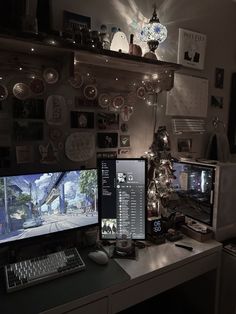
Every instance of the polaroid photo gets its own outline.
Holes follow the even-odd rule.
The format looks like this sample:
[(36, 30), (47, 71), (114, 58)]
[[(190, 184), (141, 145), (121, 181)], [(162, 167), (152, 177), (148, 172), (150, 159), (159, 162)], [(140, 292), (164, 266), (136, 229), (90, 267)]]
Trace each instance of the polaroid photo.
[(71, 111), (71, 128), (89, 129), (93, 129), (94, 127), (94, 114), (93, 112), (75, 111)]
[(116, 148), (118, 145), (118, 133), (97, 133), (97, 144), (98, 148)]

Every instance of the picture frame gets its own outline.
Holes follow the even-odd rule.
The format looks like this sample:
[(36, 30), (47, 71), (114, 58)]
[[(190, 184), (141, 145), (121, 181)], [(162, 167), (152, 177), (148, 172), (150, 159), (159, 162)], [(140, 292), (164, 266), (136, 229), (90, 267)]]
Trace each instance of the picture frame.
[(71, 128), (88, 129), (93, 129), (94, 127), (94, 114), (93, 112), (81, 111), (71, 111)]
[(178, 152), (185, 153), (190, 153), (192, 149), (192, 139), (190, 138), (178, 138), (177, 141)]
[(97, 147), (100, 148), (117, 148), (118, 144), (118, 133), (112, 133), (108, 132), (104, 133), (98, 132), (97, 135)]
[(205, 55), (206, 44), (207, 36), (204, 34), (184, 29), (180, 28), (179, 29), (178, 48), (177, 63), (184, 65), (184, 66), (202, 70), (204, 69)]
[(97, 126), (99, 130), (119, 130), (119, 115), (120, 114), (116, 113), (98, 112), (97, 115)]

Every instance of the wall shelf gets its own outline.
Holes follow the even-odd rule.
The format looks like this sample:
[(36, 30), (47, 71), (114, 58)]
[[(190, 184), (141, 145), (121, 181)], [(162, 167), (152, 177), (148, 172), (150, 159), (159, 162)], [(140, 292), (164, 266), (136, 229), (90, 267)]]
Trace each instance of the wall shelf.
[(146, 74), (152, 74), (165, 71), (175, 71), (181, 69), (181, 65), (173, 63), (165, 62), (131, 55), (103, 49), (89, 49), (67, 41), (59, 37), (51, 36), (53, 37), (43, 37), (38, 35), (30, 36), (29, 35), (13, 37), (13, 35), (4, 34), (0, 34), (0, 40), (1, 50), (32, 55), (38, 55), (59, 60), (63, 57), (74, 54), (75, 56), (75, 60), (84, 64), (129, 71)]

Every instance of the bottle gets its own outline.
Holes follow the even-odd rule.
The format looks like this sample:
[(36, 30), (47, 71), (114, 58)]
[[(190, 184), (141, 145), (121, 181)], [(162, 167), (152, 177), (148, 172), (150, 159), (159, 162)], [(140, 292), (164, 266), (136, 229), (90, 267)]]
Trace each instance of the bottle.
[(134, 39), (134, 34), (131, 34), (130, 37), (129, 50), (129, 54), (138, 56), (142, 56), (142, 50), (140, 46), (133, 43)]

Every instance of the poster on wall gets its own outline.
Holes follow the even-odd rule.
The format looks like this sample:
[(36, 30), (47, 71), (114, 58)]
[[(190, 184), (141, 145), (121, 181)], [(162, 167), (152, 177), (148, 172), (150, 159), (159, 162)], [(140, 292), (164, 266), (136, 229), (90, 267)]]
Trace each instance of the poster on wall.
[(201, 70), (204, 69), (205, 52), (206, 46), (206, 36), (207, 35), (180, 28), (179, 30), (178, 51), (177, 63), (181, 64), (185, 66)]
[(174, 86), (171, 91), (167, 92), (166, 115), (174, 116), (197, 117), (207, 117), (208, 101), (208, 79), (194, 76), (177, 73), (175, 73), (174, 80)]

